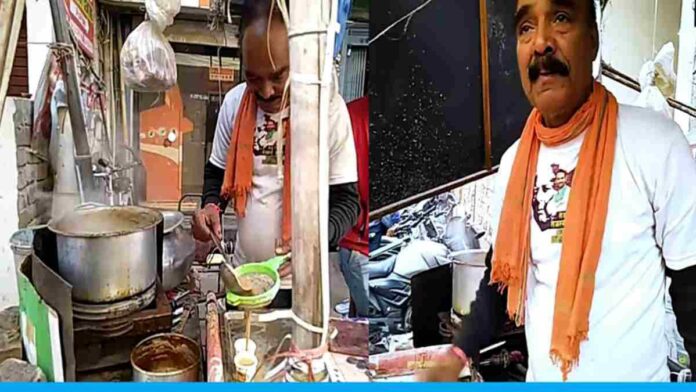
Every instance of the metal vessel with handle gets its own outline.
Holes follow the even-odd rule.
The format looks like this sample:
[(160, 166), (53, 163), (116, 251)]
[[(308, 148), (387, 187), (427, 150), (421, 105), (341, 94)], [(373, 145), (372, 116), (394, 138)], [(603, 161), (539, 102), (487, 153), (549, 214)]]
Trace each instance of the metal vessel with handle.
[(157, 248), (157, 227), (162, 221), (162, 216), (159, 212), (141, 207), (114, 207), (94, 205), (86, 205), (64, 215), (56, 221), (51, 221), (47, 227), (56, 235), (58, 266), (58, 273), (73, 286), (73, 300), (86, 303), (105, 303), (119, 301), (143, 292), (152, 286), (156, 282), (158, 257)]
[(193, 264), (195, 253), (195, 242), (190, 232), (184, 228), (183, 224), (184, 220), (184, 216), (181, 212), (175, 211), (162, 211), (164, 222), (164, 229), (162, 265), (162, 285), (164, 290), (170, 290), (174, 288), (182, 282)]
[(485, 262), (487, 251), (482, 249), (469, 249), (453, 252), (449, 256), (452, 260), (452, 272), (453, 280), (452, 295), (453, 311), (460, 316), (465, 316), (469, 314), (471, 303), (475, 300), (477, 291), (485, 273), (486, 267)]

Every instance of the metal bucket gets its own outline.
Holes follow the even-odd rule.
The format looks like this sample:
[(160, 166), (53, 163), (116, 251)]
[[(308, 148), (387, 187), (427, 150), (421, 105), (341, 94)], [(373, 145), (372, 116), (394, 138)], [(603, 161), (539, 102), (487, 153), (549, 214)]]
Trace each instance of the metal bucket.
[(151, 336), (140, 342), (133, 350), (130, 357), (133, 370), (133, 381), (140, 382), (190, 382), (199, 380), (201, 357), (200, 347), (195, 341), (183, 335), (172, 333), (164, 333)]
[(465, 316), (469, 314), (471, 303), (475, 300), (477, 291), (484, 276), (486, 267), (485, 262), (487, 251), (480, 249), (457, 251), (449, 255), (452, 259), (453, 277), (453, 286), (452, 295), (453, 311), (460, 316)]
[(40, 227), (32, 227), (30, 228), (20, 229), (13, 234), (10, 238), (10, 246), (14, 254), (15, 270), (18, 271), (21, 263), (25, 258), (33, 253), (33, 241), (35, 233)]

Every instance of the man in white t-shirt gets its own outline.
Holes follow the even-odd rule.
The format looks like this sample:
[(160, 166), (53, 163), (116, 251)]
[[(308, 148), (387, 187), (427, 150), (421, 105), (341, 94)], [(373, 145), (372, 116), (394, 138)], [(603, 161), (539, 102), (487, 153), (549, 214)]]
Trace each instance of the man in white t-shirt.
[[(614, 97), (592, 78), (592, 62), (598, 51), (598, 39), (594, 0), (518, 0), (516, 17), (517, 53), (523, 88), (534, 108), (522, 137), (502, 157), (494, 193), (492, 222), (495, 244), (488, 258), (488, 267), (469, 316), (465, 317), (452, 349), (439, 366), (424, 375), (427, 380), (455, 380), (463, 367), (477, 359), (479, 350), (491, 343), (510, 314), (519, 325), (524, 325), (528, 351), (527, 381), (670, 381), (665, 316), (665, 275), (672, 277), (671, 293), (678, 325), (690, 356), (696, 355), (696, 330), (691, 321), (696, 315), (696, 195), (696, 165), (683, 134), (675, 123), (647, 109), (615, 104)], [(516, 202), (510, 196), (523, 191), (528, 178), (531, 190)], [(550, 197), (539, 201), (541, 188), (552, 189)], [(553, 138), (567, 130), (573, 136), (558, 142)], [(574, 291), (568, 291), (568, 276), (575, 276)], [(527, 171), (520, 164), (530, 162), (533, 157), (537, 163)], [(513, 268), (517, 260), (525, 260), (516, 276)], [(520, 236), (519, 247), (511, 248), (507, 245)], [(537, 120), (536, 133), (526, 132)], [(505, 283), (502, 295), (498, 283)], [(542, 142), (533, 145), (534, 136)], [(529, 217), (522, 213), (528, 207)]]
[[(193, 224), (194, 236), (201, 241), (208, 241), (212, 235), (221, 236), (220, 213), (230, 202), (237, 213), (238, 227), (234, 256), (241, 263), (263, 261), (289, 250), (290, 223), (285, 220), (290, 216), (288, 135), (289, 111), (288, 103), (289, 47), (287, 28), (277, 7), (268, 21), (272, 0), (247, 0), (243, 6), (241, 47), (246, 81), (227, 92), (220, 110), (210, 159), (205, 169), (203, 208), (195, 213)], [(329, 247), (336, 248), (339, 241), (355, 225), (360, 209), (357, 192), (357, 163), (350, 119), (345, 102), (335, 93), (330, 102), (329, 128)], [(281, 275), (289, 274), (289, 268), (282, 268)], [(302, 154), (301, 150), (291, 154)]]

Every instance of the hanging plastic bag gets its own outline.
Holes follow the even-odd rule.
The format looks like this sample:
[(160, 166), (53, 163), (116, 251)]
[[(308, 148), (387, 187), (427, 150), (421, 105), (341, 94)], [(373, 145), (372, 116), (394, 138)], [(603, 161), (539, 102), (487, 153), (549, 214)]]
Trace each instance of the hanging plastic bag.
[(154, 22), (160, 31), (164, 31), (164, 29), (172, 24), (176, 15), (180, 12), (181, 2), (180, 0), (146, 0), (145, 4), (147, 13), (151, 21)]
[(121, 51), (120, 58), (123, 77), (126, 85), (136, 91), (145, 92), (160, 92), (168, 90), (176, 84), (177, 78), (177, 72), (175, 55), (173, 49), (159, 28), (152, 21), (145, 21), (140, 24), (127, 38)]
[(663, 114), (672, 119), (673, 111), (665, 97), (669, 97), (674, 94), (676, 82), (676, 76), (673, 69), (674, 51), (674, 47), (672, 43), (666, 43), (658, 53), (654, 60), (648, 61), (642, 66), (639, 77), (639, 81), (641, 88), (641, 92), (634, 103), (637, 106), (649, 108)]

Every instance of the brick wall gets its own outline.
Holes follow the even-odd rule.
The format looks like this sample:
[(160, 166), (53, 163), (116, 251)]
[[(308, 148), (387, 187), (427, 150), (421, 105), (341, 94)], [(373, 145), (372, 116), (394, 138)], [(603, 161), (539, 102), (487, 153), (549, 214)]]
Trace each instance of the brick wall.
[(17, 152), (17, 187), (18, 193), (17, 208), (19, 216), (19, 228), (46, 223), (50, 217), (52, 182), (50, 175), (48, 156), (48, 140), (41, 136), (33, 136), (32, 128), (33, 108), (32, 102), (28, 100), (17, 100), (17, 105), (14, 117)]

